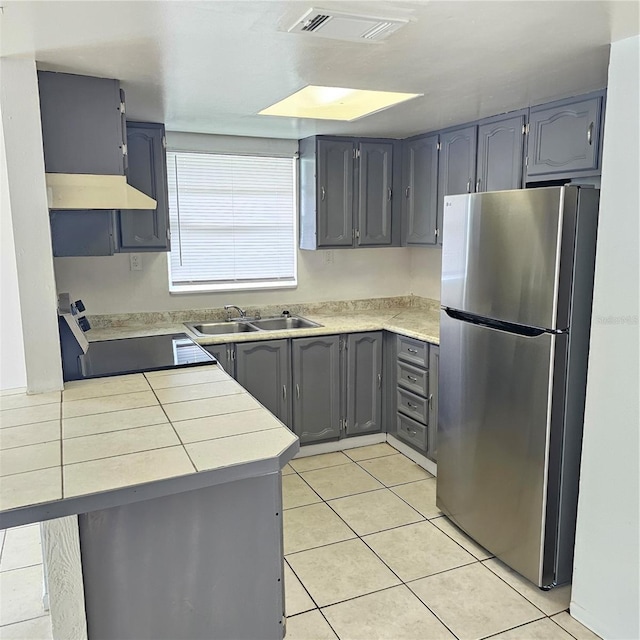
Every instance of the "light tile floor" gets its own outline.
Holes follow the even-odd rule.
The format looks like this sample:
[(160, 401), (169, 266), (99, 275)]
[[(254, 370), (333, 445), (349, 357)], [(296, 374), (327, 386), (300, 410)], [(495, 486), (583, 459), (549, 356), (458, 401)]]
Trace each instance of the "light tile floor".
[[(497, 640), (598, 640), (567, 613), (570, 596), (569, 586), (543, 592), (506, 567), (451, 524), (435, 506), (435, 479), (386, 443), (294, 460), (283, 471), (287, 640), (477, 640), (490, 637)], [(50, 619), (42, 605), (42, 564), (39, 525), (30, 525), (0, 532), (0, 640), (50, 640)]]
[(570, 586), (560, 587), (545, 593), (516, 574), (455, 527), (437, 508), (435, 502), (435, 478), (386, 443), (346, 451), (296, 459), (283, 470), (285, 581), (287, 620), (287, 640), (477, 640), (488, 637), (504, 640), (594, 640), (598, 638), (569, 615)]

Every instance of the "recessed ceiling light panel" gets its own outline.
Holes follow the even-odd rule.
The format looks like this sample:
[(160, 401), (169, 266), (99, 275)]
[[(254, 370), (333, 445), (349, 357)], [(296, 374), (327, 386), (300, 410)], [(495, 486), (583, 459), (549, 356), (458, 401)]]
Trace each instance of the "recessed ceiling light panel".
[(290, 96), (259, 112), (259, 115), (268, 115), (299, 118), (324, 119), (346, 121), (352, 121), (414, 98), (422, 96), (421, 94), (352, 89), (348, 88), (308, 85)]

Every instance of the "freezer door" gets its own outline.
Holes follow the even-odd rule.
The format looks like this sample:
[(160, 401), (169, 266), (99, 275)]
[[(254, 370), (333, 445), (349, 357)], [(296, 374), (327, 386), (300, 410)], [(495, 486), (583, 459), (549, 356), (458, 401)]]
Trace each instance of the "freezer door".
[(445, 306), (478, 315), (528, 326), (565, 330), (568, 326), (568, 309), (562, 305), (558, 309), (557, 300), (568, 300), (571, 283), (577, 190), (574, 186), (481, 193), (468, 195), (449, 196), (445, 200), (441, 304)]
[(563, 417), (561, 408), (552, 419), (553, 377), (553, 368), (559, 366), (558, 354), (564, 353), (566, 336), (544, 333), (536, 337), (527, 337), (453, 319), (442, 311), (440, 335), (437, 506), (474, 539), (514, 569), (539, 586), (553, 579), (555, 515), (556, 475), (551, 466), (556, 466), (556, 455), (548, 456), (552, 420)]

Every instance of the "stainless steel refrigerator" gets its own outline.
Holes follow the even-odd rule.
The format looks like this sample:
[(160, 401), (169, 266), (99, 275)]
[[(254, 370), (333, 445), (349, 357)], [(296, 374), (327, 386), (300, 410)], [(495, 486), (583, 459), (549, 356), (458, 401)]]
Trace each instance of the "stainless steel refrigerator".
[(599, 193), (596, 189), (564, 186), (452, 196), (445, 199), (441, 302), (437, 504), (459, 527), (498, 558), (540, 587), (550, 587), (571, 580), (588, 353)]

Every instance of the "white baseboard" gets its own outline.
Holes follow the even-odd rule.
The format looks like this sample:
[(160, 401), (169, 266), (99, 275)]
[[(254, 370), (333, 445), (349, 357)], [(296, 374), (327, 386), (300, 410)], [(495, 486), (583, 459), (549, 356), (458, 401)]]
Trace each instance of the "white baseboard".
[(434, 476), (437, 476), (437, 464), (399, 440), (391, 434), (386, 434), (386, 439), (388, 443)]
[(336, 441), (301, 446), (301, 448), (294, 458), (300, 458), (315, 455), (340, 451), (375, 444), (383, 443), (387, 441), (387, 433), (372, 434), (347, 438)]

